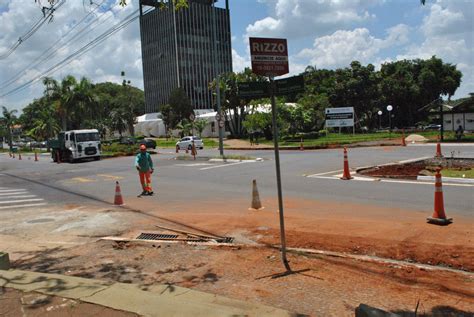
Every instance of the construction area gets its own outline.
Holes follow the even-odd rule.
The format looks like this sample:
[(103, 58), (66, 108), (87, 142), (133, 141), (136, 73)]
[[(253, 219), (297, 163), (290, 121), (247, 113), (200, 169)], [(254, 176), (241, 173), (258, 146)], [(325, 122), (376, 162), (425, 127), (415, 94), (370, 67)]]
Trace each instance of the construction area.
[[(11, 271), (0, 271), (2, 290), (0, 314), (16, 317), (18, 309), (28, 312), (27, 316), (40, 316), (42, 311), (81, 316), (84, 312), (95, 311), (102, 316), (122, 316), (185, 315), (188, 309), (201, 316), (247, 315), (252, 316), (349, 316), (387, 312), (391, 316), (472, 316), (474, 311), (473, 183), (443, 179), (436, 168), (472, 168), (474, 146), (443, 146), (443, 153), (456, 152), (455, 158), (437, 158), (436, 145), (409, 145), (405, 147), (395, 146), (282, 152), (282, 178), (284, 199), (285, 255), (290, 271), (282, 262), (282, 243), (278, 201), (275, 188), (272, 152), (264, 151), (250, 153), (262, 160), (246, 161), (179, 161), (171, 151), (152, 155), (156, 167), (153, 197), (136, 197), (138, 179), (133, 171), (123, 169), (130, 159), (124, 158), (75, 165), (57, 164), (25, 158), (21, 161), (3, 155), (0, 159), (7, 167), (1, 171), (0, 195), (35, 196), (37, 200), (23, 203), (44, 205), (12, 208), (2, 214), (0, 237), (0, 249), (8, 254)], [(161, 305), (161, 314), (144, 308), (152, 299)], [(421, 171), (430, 171), (429, 179), (417, 179)], [(116, 298), (134, 298), (133, 304)], [(21, 164), (22, 172), (14, 172)]]

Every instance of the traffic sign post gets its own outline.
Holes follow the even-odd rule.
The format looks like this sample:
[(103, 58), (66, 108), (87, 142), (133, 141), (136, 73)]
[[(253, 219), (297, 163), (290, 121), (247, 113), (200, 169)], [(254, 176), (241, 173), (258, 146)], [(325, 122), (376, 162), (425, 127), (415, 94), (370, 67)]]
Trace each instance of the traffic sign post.
[(252, 65), (252, 70), (255, 74), (269, 77), (270, 83), (270, 89), (269, 93), (271, 100), (273, 133), (275, 158), (278, 198), (281, 242), (281, 251), (282, 261), (288, 273), (292, 272), (286, 256), (286, 241), (284, 225), (283, 199), (282, 192), (280, 166), (277, 121), (277, 111), (275, 99), (275, 95), (277, 90), (277, 85), (273, 77), (289, 73), (287, 43), (286, 39), (254, 38), (250, 38), (250, 46)]

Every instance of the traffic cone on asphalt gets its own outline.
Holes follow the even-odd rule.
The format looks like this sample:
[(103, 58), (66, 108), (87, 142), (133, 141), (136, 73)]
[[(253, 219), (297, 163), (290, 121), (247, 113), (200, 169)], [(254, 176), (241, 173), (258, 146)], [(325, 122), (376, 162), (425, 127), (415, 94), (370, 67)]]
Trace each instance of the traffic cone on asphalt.
[(185, 152), (187, 155), (189, 152), (187, 146)]
[(344, 180), (349, 180), (353, 178), (350, 174), (349, 167), (347, 151), (346, 147), (344, 147), (344, 167), (343, 176), (340, 178)]
[(21, 153), (18, 154), (19, 160), (22, 160)]
[(403, 128), (402, 133), (402, 146), (407, 146), (405, 139), (405, 133)]
[(432, 217), (427, 217), (428, 223), (440, 225), (447, 225), (452, 223), (452, 218), (446, 218), (444, 207), (444, 203), (442, 187), (442, 177), (440, 173), (441, 168), (437, 168), (435, 178), (435, 184), (434, 207), (434, 211)]
[(252, 197), (251, 208), (250, 206), (249, 210), (259, 210), (264, 208), (261, 203), (257, 186), (256, 180), (253, 180), (252, 189)]
[(119, 206), (124, 205), (123, 198), (122, 198), (120, 186), (118, 181), (116, 181), (116, 186), (115, 193), (114, 204)]
[(435, 157), (438, 158), (442, 158), (443, 156), (441, 150), (440, 137), (438, 136), (437, 146), (436, 149), (436, 153)]
[(36, 150), (35, 153), (35, 159), (33, 160), (38, 161), (38, 156)]
[(300, 147), (300, 151), (304, 151), (303, 139), (301, 137)]

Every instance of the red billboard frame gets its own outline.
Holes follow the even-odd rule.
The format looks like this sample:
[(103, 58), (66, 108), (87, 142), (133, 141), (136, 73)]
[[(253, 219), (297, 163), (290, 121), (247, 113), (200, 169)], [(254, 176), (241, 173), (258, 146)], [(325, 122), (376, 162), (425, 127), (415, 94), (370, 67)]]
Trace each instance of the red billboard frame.
[(255, 74), (269, 77), (280, 76), (289, 73), (287, 39), (267, 38), (259, 38), (251, 37), (249, 39), (252, 70)]

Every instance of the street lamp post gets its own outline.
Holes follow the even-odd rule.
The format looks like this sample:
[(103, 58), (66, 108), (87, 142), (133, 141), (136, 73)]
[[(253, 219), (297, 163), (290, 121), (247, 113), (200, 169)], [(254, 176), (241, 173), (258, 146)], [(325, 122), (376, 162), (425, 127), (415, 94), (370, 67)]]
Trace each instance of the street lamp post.
[(391, 112), (393, 109), (394, 108), (390, 105), (388, 105), (386, 109), (387, 109), (389, 116), (389, 138), (391, 138), (392, 127), (391, 122)]
[(379, 118), (379, 130), (381, 130), (381, 120), (382, 112), (380, 109), (377, 113)]

